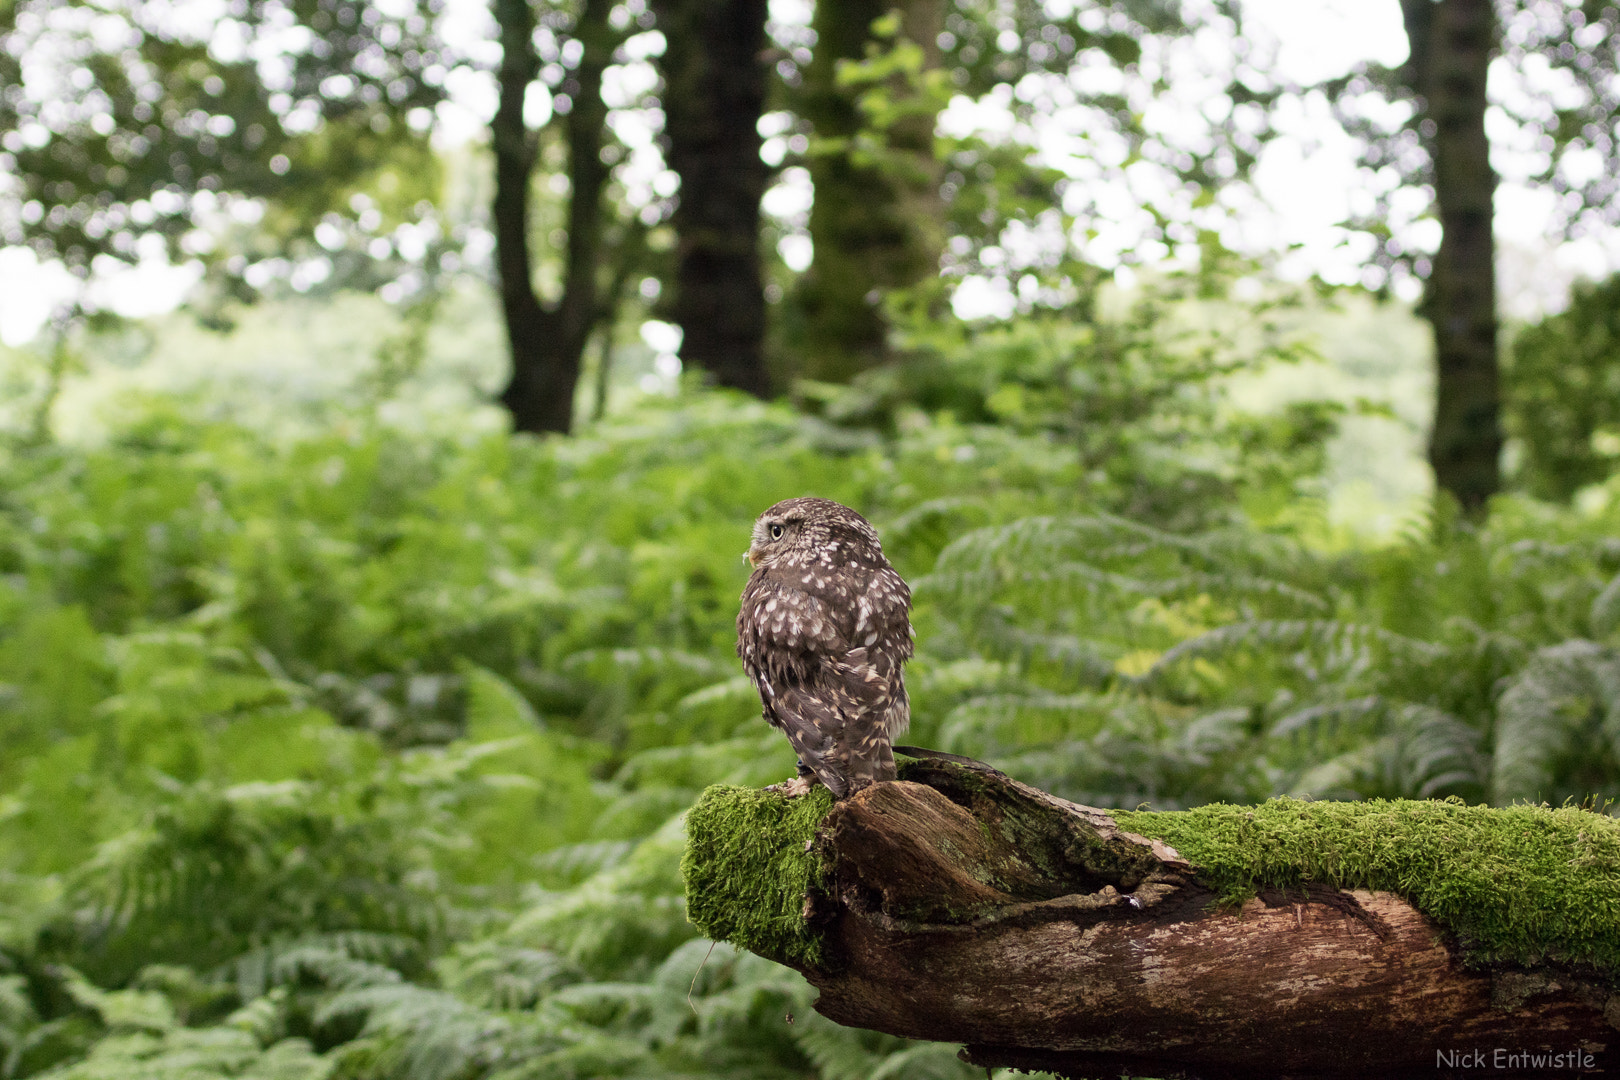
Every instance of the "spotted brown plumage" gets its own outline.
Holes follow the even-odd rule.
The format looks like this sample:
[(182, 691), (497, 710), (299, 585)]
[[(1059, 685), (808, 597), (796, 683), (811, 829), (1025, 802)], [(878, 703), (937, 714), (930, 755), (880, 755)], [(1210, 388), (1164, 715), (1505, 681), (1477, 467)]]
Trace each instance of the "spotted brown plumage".
[(901, 664), (913, 655), (909, 589), (885, 558), (876, 530), (859, 514), (835, 502), (818, 498), (795, 498), (773, 505), (756, 520), (747, 557), (756, 567), (743, 591), (738, 619), (738, 653), (761, 698), (765, 720), (784, 731), (800, 759), (802, 781), (814, 776), (839, 798), (896, 775), (891, 742), (910, 722)]

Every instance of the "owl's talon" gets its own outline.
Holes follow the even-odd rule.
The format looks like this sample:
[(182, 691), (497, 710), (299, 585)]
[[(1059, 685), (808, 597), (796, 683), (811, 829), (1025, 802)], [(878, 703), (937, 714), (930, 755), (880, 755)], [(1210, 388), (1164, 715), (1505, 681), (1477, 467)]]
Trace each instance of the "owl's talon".
[(807, 777), (797, 776), (789, 780), (775, 785), (768, 786), (765, 790), (782, 794), (790, 798), (798, 797), (809, 793), (818, 782), (814, 777)]

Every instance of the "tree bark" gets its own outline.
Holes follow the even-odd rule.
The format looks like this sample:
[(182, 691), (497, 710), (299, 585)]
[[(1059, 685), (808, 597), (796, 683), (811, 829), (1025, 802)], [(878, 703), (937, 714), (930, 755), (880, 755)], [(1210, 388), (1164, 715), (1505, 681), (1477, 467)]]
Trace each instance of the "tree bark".
[(647, 246), (648, 227), (638, 218), (633, 218), (625, 226), (618, 244), (612, 279), (606, 290), (601, 308), (595, 390), (592, 417), (594, 421), (601, 421), (606, 413), (611, 384), (613, 339), (621, 308), (633, 276), (643, 270)]
[(766, 98), (766, 0), (655, 0), (654, 9), (668, 45), (659, 63), (664, 82), (665, 150), (670, 167), (680, 176), (681, 188), (673, 222), (678, 237), (671, 313), (684, 332), (680, 355), (684, 363), (710, 372), (715, 383), (764, 397), (769, 389), (764, 357), (766, 307), (759, 250), (760, 204), (770, 172), (760, 158), (761, 138), (757, 129)]
[(1437, 398), (1429, 455), (1438, 487), (1452, 494), (1469, 514), (1478, 515), (1500, 487), (1501, 429), (1493, 234), (1493, 198), (1496, 182), (1484, 126), (1488, 67), (1498, 34), (1492, 0), (1404, 0), (1402, 6), (1412, 54), (1407, 67), (1409, 84), (1425, 103), (1422, 132), (1433, 162), (1436, 203), (1443, 231), (1421, 310), (1433, 327), (1437, 365)]
[(814, 251), (812, 265), (800, 281), (797, 299), (806, 319), (807, 337), (799, 366), (806, 377), (841, 383), (887, 359), (887, 321), (879, 302), (884, 290), (909, 285), (936, 273), (943, 240), (937, 164), (933, 156), (934, 114), (911, 115), (881, 134), (895, 162), (904, 162), (904, 169), (886, 168), (857, 160), (851, 145), (865, 125), (859, 106), (860, 88), (839, 84), (839, 63), (865, 59), (873, 22), (898, 6), (905, 38), (923, 47), (927, 68), (939, 66), (937, 39), (943, 27), (943, 0), (910, 0), (899, 5), (885, 0), (820, 0), (815, 9), (816, 48), (799, 99), (799, 111), (812, 125), (817, 139), (842, 148), (812, 153), (808, 164), (815, 192), (809, 226)]
[(566, 86), (572, 108), (562, 120), (567, 142), (570, 191), (562, 296), (553, 304), (544, 304), (534, 290), (529, 242), (529, 197), (538, 144), (523, 122), (524, 99), (539, 67), (534, 45), (535, 17), (528, 0), (496, 0), (495, 11), (504, 54), (498, 71), (499, 103), (491, 128), (496, 167), (493, 215), (498, 273), (512, 365), (511, 378), (500, 396), (518, 431), (568, 433), (572, 428), (574, 396), (586, 344), (599, 315), (596, 280), (601, 253), (601, 200), (609, 171), (600, 158), (607, 110), (601, 96), (602, 73), (611, 60), (615, 35), (607, 22), (612, 0), (584, 0), (573, 34), (584, 46), (582, 58)]
[(1196, 869), (1165, 844), (1123, 831), (1108, 812), (1066, 802), (989, 770), (925, 761), (906, 770), (910, 780), (879, 784), (836, 804), (817, 835), (829, 879), (806, 898), (805, 919), (825, 932), (827, 963), (812, 966), (785, 956), (821, 993), (815, 1009), (837, 1022), (912, 1038), (965, 1043), (964, 1058), (980, 1066), (1049, 1070), (1069, 1077), (1440, 1077), (1486, 1071), (1499, 1076), (1549, 1075), (1551, 1060), (1495, 1059), (1495, 1053), (1572, 1054), (1595, 1070), (1612, 1064), (1620, 1000), (1599, 977), (1553, 968), (1465, 969), (1441, 928), (1395, 894), (1315, 885), (1262, 892), (1236, 910), (1216, 908)]

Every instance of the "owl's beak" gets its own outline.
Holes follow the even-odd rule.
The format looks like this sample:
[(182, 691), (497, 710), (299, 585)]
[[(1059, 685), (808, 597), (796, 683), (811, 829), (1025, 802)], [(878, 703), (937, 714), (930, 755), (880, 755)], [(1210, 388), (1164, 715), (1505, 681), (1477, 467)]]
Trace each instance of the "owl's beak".
[(753, 566), (757, 566), (760, 556), (754, 548), (750, 546), (750, 549), (744, 553), (742, 557)]

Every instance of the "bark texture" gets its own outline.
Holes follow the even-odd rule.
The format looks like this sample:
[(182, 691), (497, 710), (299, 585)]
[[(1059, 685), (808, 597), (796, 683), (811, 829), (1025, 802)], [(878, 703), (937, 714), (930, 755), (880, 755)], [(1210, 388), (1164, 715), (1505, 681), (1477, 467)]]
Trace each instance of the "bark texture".
[(664, 81), (665, 149), (670, 166), (681, 178), (681, 190), (673, 222), (678, 239), (670, 314), (683, 329), (682, 362), (708, 371), (716, 383), (765, 397), (769, 389), (764, 358), (766, 307), (759, 250), (760, 203), (770, 175), (761, 159), (758, 126), (766, 98), (766, 0), (655, 0), (654, 9), (667, 43), (659, 64)]
[[(926, 70), (939, 67), (937, 39), (943, 27), (944, 0), (820, 0), (815, 9), (816, 48), (796, 104), (824, 146), (807, 160), (815, 191), (809, 225), (814, 250), (813, 263), (800, 282), (797, 300), (803, 311), (807, 332), (799, 367), (808, 378), (842, 382), (886, 359), (887, 322), (879, 302), (883, 290), (912, 284), (937, 272), (943, 239), (938, 164), (933, 155), (934, 114), (927, 110), (906, 116), (883, 132), (866, 132), (882, 143), (878, 161), (855, 153), (853, 144), (866, 124), (858, 106), (861, 88), (840, 83), (839, 65), (864, 59), (868, 47), (883, 44), (871, 38), (871, 23), (897, 8), (902, 15), (902, 36), (923, 47)], [(904, 86), (893, 87), (898, 96), (909, 92)]]
[(1439, 487), (1455, 496), (1467, 512), (1477, 515), (1500, 486), (1501, 428), (1493, 233), (1493, 197), (1496, 184), (1485, 130), (1487, 72), (1498, 34), (1493, 0), (1403, 0), (1402, 7), (1412, 55), (1404, 72), (1411, 88), (1424, 102), (1422, 133), (1433, 162), (1436, 203), (1443, 231), (1421, 309), (1433, 328), (1437, 363), (1437, 401), (1428, 455)]
[(927, 761), (908, 770), (909, 780), (877, 785), (833, 806), (816, 840), (829, 873), (806, 899), (805, 918), (824, 932), (824, 960), (812, 965), (792, 956), (771, 957), (799, 968), (821, 993), (816, 1010), (840, 1023), (921, 1039), (966, 1043), (964, 1057), (975, 1064), (1049, 1070), (1072, 1077), (1430, 1077), (1476, 1073), (1531, 1076), (1560, 1071), (1549, 1057), (1483, 1067), (1446, 1055), (1511, 1053), (1590, 1055), (1593, 1070), (1610, 1063), (1620, 1000), (1593, 971), (1516, 967), (1492, 971), (1465, 968), (1445, 931), (1395, 894), (1315, 885), (1262, 892), (1237, 910), (1218, 908), (1197, 870), (1166, 844), (1124, 831), (1107, 812), (1067, 802), (987, 770)]
[(609, 170), (600, 157), (607, 110), (600, 93), (603, 72), (611, 61), (615, 33), (607, 22), (612, 0), (584, 0), (573, 34), (584, 47), (580, 62), (563, 86), (572, 107), (562, 121), (567, 144), (570, 187), (563, 291), (555, 303), (544, 303), (534, 290), (529, 231), (530, 184), (539, 149), (536, 137), (523, 123), (524, 99), (540, 68), (534, 46), (535, 14), (528, 0), (497, 0), (494, 6), (504, 54), (497, 75), (500, 99), (491, 127), (496, 166), (492, 216), (502, 303), (511, 357), (511, 378), (500, 396), (518, 431), (567, 433), (571, 429), (574, 397), (586, 343), (599, 318), (597, 275), (602, 245), (602, 197)]

